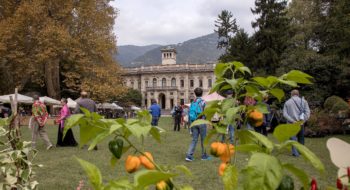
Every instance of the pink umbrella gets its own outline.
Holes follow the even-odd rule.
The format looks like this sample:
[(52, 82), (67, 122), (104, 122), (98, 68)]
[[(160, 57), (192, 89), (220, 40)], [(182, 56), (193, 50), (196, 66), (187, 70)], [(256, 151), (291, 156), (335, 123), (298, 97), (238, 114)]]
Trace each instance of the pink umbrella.
[(202, 97), (202, 99), (206, 101), (221, 100), (225, 99), (226, 98), (222, 96), (215, 92), (211, 94), (208, 94)]

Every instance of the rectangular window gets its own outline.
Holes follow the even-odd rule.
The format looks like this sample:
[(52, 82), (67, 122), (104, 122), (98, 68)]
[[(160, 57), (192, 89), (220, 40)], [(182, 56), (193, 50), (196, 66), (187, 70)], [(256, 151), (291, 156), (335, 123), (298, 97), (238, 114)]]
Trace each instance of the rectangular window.
[(170, 95), (173, 95), (173, 92), (170, 92)]
[(148, 87), (148, 81), (145, 81), (145, 86)]
[(212, 86), (212, 79), (208, 79), (208, 88), (211, 88)]
[(180, 105), (184, 105), (184, 99), (180, 99)]
[(190, 87), (194, 87), (194, 80), (190, 80)]
[(182, 89), (184, 86), (184, 80), (181, 80), (180, 82), (181, 84)]
[(181, 96), (184, 96), (184, 93), (180, 93)]
[(201, 79), (199, 81), (199, 87), (203, 87), (203, 83)]

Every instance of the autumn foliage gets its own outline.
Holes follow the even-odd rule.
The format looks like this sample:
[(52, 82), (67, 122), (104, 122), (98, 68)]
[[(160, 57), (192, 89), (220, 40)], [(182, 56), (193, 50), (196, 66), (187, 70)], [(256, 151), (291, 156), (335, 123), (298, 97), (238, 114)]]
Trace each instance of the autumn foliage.
[(121, 70), (113, 58), (116, 51), (116, 41), (113, 32), (113, 27), (116, 16), (116, 10), (109, 4), (109, 0), (103, 1), (92, 0), (80, 1), (71, 1), (65, 0), (59, 1), (47, 0), (19, 1), (5, 0), (0, 2), (0, 65), (1, 78), (0, 93), (6, 93), (13, 90), (13, 86), (18, 86), (21, 91), (30, 91), (39, 89), (53, 98), (60, 98), (61, 94), (75, 95), (82, 89), (89, 91), (94, 99), (103, 101), (112, 99), (123, 91), (121, 79)]

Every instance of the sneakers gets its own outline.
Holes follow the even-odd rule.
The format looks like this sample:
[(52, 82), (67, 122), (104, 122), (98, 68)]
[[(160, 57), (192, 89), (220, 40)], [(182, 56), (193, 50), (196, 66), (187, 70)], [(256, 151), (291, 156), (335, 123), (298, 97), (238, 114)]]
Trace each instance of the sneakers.
[(212, 160), (212, 157), (208, 156), (202, 156), (201, 160), (205, 161), (208, 160)]
[(50, 145), (45, 149), (49, 150), (54, 146), (52, 145)]
[(185, 160), (189, 162), (192, 162), (194, 159), (190, 157), (186, 157)]

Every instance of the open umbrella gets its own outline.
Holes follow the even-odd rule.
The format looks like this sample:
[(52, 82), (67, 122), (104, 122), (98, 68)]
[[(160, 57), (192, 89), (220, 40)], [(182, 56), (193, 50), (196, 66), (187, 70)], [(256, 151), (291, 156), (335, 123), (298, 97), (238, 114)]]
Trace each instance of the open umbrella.
[[(17, 101), (20, 103), (28, 104), (32, 104), (33, 102), (33, 98), (31, 97), (20, 94), (17, 94)], [(15, 98), (15, 94), (8, 94), (10, 95), (6, 95), (0, 96), (0, 102), (9, 103), (10, 103), (10, 97), (11, 95), (13, 99)]]
[(67, 104), (69, 108), (75, 108), (77, 105), (77, 103), (73, 100), (70, 98), (67, 99)]
[(124, 109), (120, 106), (114, 103), (111, 104), (114, 106), (114, 109), (118, 110), (122, 110)]
[(135, 106), (131, 106), (131, 110), (136, 110), (134, 111), (138, 110), (141, 110), (141, 108)]

